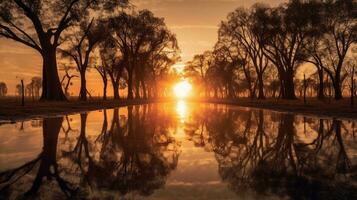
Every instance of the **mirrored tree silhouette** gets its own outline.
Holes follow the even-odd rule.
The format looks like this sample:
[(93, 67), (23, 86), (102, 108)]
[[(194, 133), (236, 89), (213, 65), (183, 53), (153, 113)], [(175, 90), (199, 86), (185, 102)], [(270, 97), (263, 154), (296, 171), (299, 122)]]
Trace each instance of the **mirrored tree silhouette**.
[(163, 187), (170, 172), (176, 168), (179, 155), (177, 145), (173, 137), (171, 137), (168, 131), (168, 127), (158, 127), (158, 123), (150, 120), (156, 118), (152, 112), (149, 117), (147, 113), (147, 106), (143, 106), (143, 110), (139, 107), (129, 107), (127, 116), (119, 114), (119, 109), (114, 109), (112, 122), (109, 129), (105, 110), (102, 131), (92, 144), (85, 131), (87, 115), (81, 113), (81, 128), (80, 135), (76, 144), (72, 151), (63, 153), (74, 162), (77, 169), (71, 170), (81, 174), (82, 178), (82, 183), (87, 186), (94, 195), (100, 193), (100, 198), (104, 195), (112, 196), (118, 194), (122, 196), (133, 193), (145, 196), (152, 194), (157, 189)]
[[(221, 108), (209, 110), (199, 116), (210, 116), (210, 120), (206, 121), (204, 127), (196, 130), (204, 130), (203, 137), (199, 136), (203, 133), (189, 128), (185, 129), (190, 139), (198, 137), (207, 139), (199, 145), (208, 146), (215, 154), (219, 167), (219, 173), (223, 181), (228, 183), (231, 189), (241, 196), (254, 193), (259, 198), (268, 195), (275, 195), (297, 199), (346, 199), (357, 198), (356, 185), (357, 165), (350, 160), (346, 144), (346, 137), (351, 141), (357, 141), (352, 132), (355, 128), (347, 127), (341, 120), (335, 120), (297, 117), (291, 114), (278, 113), (259, 110), (239, 111), (238, 115), (228, 109)], [(200, 127), (199, 123), (196, 127)]]
[(42, 151), (37, 158), (28, 162), (17, 168), (5, 171), (0, 173), (0, 188), (1, 198), (9, 198), (15, 196), (20, 199), (25, 199), (34, 197), (38, 194), (45, 181), (48, 185), (50, 181), (56, 183), (65, 196), (69, 197), (75, 195), (77, 190), (74, 186), (61, 175), (60, 167), (57, 162), (57, 146), (58, 138), (62, 123), (64, 117), (57, 117), (55, 118), (45, 118), (42, 123), (43, 131), (43, 147)]

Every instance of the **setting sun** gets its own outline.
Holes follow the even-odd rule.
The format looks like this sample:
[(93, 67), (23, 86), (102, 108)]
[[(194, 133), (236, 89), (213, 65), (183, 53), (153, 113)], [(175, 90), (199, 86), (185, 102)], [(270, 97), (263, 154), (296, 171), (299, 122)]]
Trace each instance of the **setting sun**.
[(175, 96), (179, 98), (185, 98), (189, 96), (192, 89), (192, 87), (190, 83), (186, 80), (182, 81), (176, 84), (173, 89)]

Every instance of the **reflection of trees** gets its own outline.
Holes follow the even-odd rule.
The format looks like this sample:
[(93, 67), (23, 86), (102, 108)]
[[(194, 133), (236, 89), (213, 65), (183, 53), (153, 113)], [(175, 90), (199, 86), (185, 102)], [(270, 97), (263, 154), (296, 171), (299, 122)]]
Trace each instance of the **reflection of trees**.
[(96, 138), (94, 143), (91, 143), (85, 131), (87, 114), (81, 114), (81, 128), (80, 135), (75, 146), (72, 151), (66, 152), (65, 156), (69, 157), (76, 164), (77, 169), (72, 170), (76, 173), (81, 173), (84, 183), (94, 190), (118, 192), (123, 195), (133, 192), (137, 192), (141, 195), (150, 195), (154, 190), (162, 187), (165, 183), (166, 178), (171, 171), (177, 167), (178, 153), (176, 143), (173, 138), (169, 135), (168, 127), (158, 125), (157, 121), (151, 121), (156, 118), (154, 113), (150, 113), (150, 118), (147, 113), (147, 107), (143, 106), (141, 111), (138, 107), (129, 107), (127, 117), (119, 114), (119, 109), (114, 109), (112, 122), (108, 131), (106, 112), (104, 112), (104, 117), (102, 129), (100, 135)]
[[(129, 107), (127, 118), (118, 114), (118, 109), (115, 109), (112, 124), (109, 132), (110, 136), (102, 139), (103, 144), (100, 153), (100, 158), (99, 162), (109, 173), (116, 175), (108, 177), (103, 181), (101, 178), (97, 185), (100, 188), (105, 188), (120, 191), (121, 194), (126, 194), (134, 191), (138, 192), (142, 195), (148, 195), (165, 184), (165, 180), (170, 171), (176, 168), (178, 155), (174, 139), (168, 133), (167, 127), (158, 127), (157, 122), (151, 121), (156, 118), (154, 113), (150, 113), (150, 118), (147, 113), (147, 106), (143, 106), (141, 112), (138, 107)], [(168, 151), (174, 151), (167, 156)]]
[[(103, 124), (98, 129), (98, 134), (87, 133), (87, 113), (80, 114), (80, 128), (78, 132), (73, 131), (69, 120), (62, 124), (64, 118), (51, 118), (43, 120), (43, 131), (44, 145), (42, 153), (35, 159), (17, 168), (0, 173), (0, 198), (10, 198), (19, 196), (19, 190), (24, 198), (29, 196), (51, 198), (47, 195), (53, 195), (59, 197), (63, 196), (81, 198), (93, 197), (97, 195), (101, 198), (107, 196), (112, 197), (118, 193), (122, 195), (133, 193), (144, 195), (150, 195), (157, 189), (163, 187), (170, 172), (176, 168), (179, 154), (177, 141), (171, 136), (171, 128), (166, 124), (161, 124), (160, 119), (168, 116), (155, 110), (150, 110), (149, 106), (128, 107), (128, 114), (123, 113), (119, 114), (119, 109), (114, 109), (112, 123), (108, 125), (107, 111), (103, 111)], [(61, 126), (64, 134), (62, 138), (58, 138)], [(73, 144), (73, 139), (75, 133), (79, 134)]]
[[(59, 165), (58, 167), (56, 152), (57, 154), (57, 145), (58, 137), (61, 126), (63, 119), (61, 116), (56, 118), (48, 118), (43, 120), (43, 149), (40, 155), (35, 159), (17, 168), (5, 171), (0, 173), (0, 193), (5, 195), (3, 196), (8, 199), (11, 195), (11, 191), (22, 190), (26, 191), (22, 196), (25, 198), (36, 195), (40, 189), (45, 177), (48, 180), (54, 179), (57, 183), (63, 193), (67, 196), (72, 196), (76, 190), (74, 190), (70, 183), (60, 176)], [(30, 187), (27, 183), (21, 183), (23, 181), (20, 179), (27, 179), (27, 174), (32, 174), (32, 172), (36, 175)], [(21, 184), (21, 189), (16, 187)], [(22, 188), (23, 187), (29, 187), (27, 188)]]
[[(253, 190), (257, 194), (268, 194), (287, 195), (292, 198), (325, 198), (330, 199), (339, 198), (338, 194), (342, 194), (347, 198), (356, 198), (357, 194), (354, 189), (352, 179), (356, 176), (357, 166), (351, 162), (346, 149), (346, 137), (354, 137), (346, 131), (355, 129), (346, 127), (342, 121), (322, 119), (309, 119), (299, 120), (296, 116), (289, 114), (268, 113), (261, 110), (240, 111), (238, 116), (227, 111), (215, 109), (202, 114), (204, 116), (212, 116), (203, 129), (206, 129), (206, 142), (214, 152), (219, 165), (219, 172), (223, 180), (229, 183), (230, 187), (239, 194)], [(194, 137), (190, 131), (188, 137)]]

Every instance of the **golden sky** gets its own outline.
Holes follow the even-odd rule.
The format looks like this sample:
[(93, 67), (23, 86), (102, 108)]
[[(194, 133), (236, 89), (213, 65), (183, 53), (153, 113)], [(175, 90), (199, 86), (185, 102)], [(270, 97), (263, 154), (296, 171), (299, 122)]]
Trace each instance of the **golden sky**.
[[(285, 0), (271, 0), (267, 1), (257, 0), (132, 0), (132, 3), (139, 9), (149, 9), (157, 16), (165, 18), (165, 21), (171, 30), (176, 34), (181, 51), (182, 63), (189, 60), (196, 54), (201, 53), (206, 50), (210, 50), (214, 45), (217, 39), (217, 32), (220, 21), (225, 19), (228, 13), (241, 6), (248, 7), (257, 2), (268, 3), (272, 6), (282, 3)], [(42, 60), (36, 51), (14, 42), (0, 38), (0, 65), (1, 69), (0, 78), (0, 82), (5, 81), (8, 86), (9, 94), (15, 94), (15, 86), (20, 80), (20, 78), (24, 78), (26, 82), (30, 82), (31, 77), (41, 75)], [(102, 93), (101, 87), (96, 80), (101, 79), (93, 69), (88, 74), (88, 85), (89, 91), (92, 91), (92, 95), (97, 95)], [(74, 83), (75, 87), (79, 87), (78, 78)], [(78, 89), (74, 87), (73, 93), (77, 95)], [(108, 94), (111, 95), (110, 90)]]

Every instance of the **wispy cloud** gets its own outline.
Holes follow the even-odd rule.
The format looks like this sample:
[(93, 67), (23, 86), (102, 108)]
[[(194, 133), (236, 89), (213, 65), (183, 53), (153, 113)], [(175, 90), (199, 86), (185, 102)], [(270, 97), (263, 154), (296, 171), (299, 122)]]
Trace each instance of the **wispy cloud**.
[(208, 25), (174, 25), (169, 27), (172, 29), (218, 29), (218, 26)]

